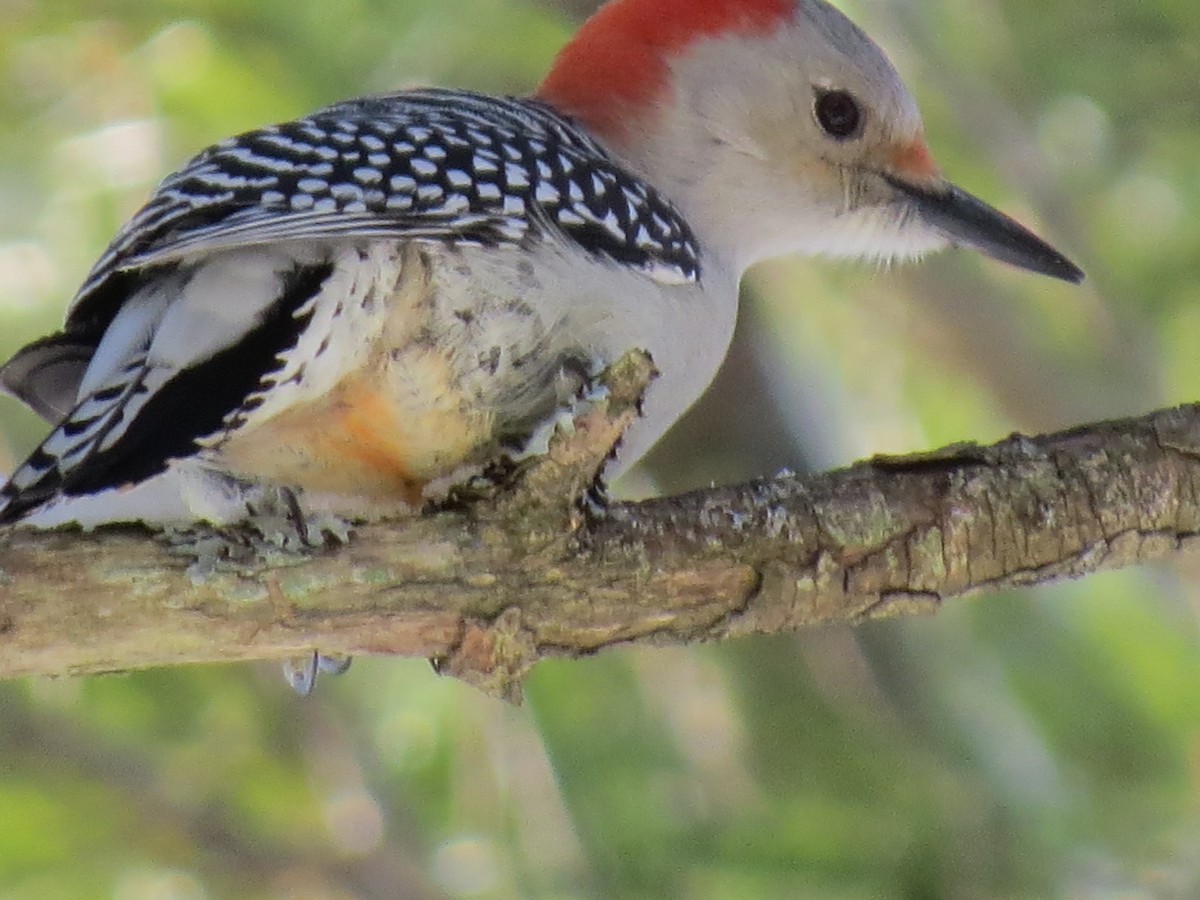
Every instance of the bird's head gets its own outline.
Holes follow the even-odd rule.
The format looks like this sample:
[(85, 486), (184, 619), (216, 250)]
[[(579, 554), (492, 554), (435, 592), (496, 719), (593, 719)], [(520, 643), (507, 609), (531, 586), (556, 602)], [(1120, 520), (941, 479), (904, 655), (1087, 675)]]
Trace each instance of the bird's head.
[(563, 51), (539, 95), (582, 122), (679, 205), (703, 240), (741, 269), (761, 258), (797, 252), (889, 260), (909, 258), (949, 245), (962, 245), (1016, 266), (1074, 282), (1083, 278), (1081, 270), (1023, 226), (950, 183), (940, 172), (927, 146), (917, 105), (882, 50), (843, 14), (822, 0), (613, 0), (598, 12)]

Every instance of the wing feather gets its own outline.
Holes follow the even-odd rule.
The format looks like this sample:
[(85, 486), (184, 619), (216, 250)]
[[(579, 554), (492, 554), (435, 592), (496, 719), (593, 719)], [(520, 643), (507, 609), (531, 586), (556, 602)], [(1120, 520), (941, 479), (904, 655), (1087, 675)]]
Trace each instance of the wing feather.
[(347, 101), (299, 120), (248, 132), (207, 149), (162, 183), (148, 202), (122, 229), (93, 268), (73, 301), (70, 316), (103, 328), (121, 301), (106, 290), (111, 278), (237, 247), (283, 241), (349, 238), (514, 243), (550, 236), (571, 241), (592, 255), (611, 258), (667, 283), (693, 282), (700, 276), (699, 249), (689, 226), (673, 205), (570, 123), (536, 101), (486, 97), (462, 91), (427, 90)]

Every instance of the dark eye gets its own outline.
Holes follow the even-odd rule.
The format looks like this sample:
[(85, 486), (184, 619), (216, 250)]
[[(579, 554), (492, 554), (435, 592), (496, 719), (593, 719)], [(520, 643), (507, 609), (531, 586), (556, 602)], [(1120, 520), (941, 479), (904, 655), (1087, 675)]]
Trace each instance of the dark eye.
[(829, 135), (838, 140), (845, 140), (860, 135), (864, 115), (857, 100), (851, 93), (839, 90), (829, 90), (817, 92), (814, 107), (814, 114), (820, 127)]

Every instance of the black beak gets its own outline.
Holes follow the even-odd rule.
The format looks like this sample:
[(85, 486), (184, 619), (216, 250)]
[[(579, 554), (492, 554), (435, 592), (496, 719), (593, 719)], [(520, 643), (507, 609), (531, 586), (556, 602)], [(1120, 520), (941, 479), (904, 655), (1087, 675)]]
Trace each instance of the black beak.
[(920, 218), (954, 244), (974, 249), (997, 260), (1031, 271), (1074, 283), (1082, 282), (1085, 273), (1064, 256), (1019, 223), (979, 199), (949, 183), (943, 182), (930, 187), (917, 185), (886, 174), (885, 179), (911, 202)]

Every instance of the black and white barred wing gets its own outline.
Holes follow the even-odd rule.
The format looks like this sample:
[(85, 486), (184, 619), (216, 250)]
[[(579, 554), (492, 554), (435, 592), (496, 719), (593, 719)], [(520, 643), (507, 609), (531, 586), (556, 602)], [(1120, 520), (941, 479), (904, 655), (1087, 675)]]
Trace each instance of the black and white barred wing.
[(606, 151), (547, 108), (533, 101), (489, 97), (458, 91), (429, 90), (349, 101), (302, 119), (243, 134), (210, 148), (163, 182), (150, 203), (129, 222), (94, 268), (79, 294), (78, 308), (112, 273), (168, 263), (236, 246), (343, 237), (449, 240), (486, 244), (520, 242), (556, 233), (587, 251), (643, 270), (651, 277), (682, 284), (699, 278), (699, 251), (688, 225), (666, 198), (622, 168)]

